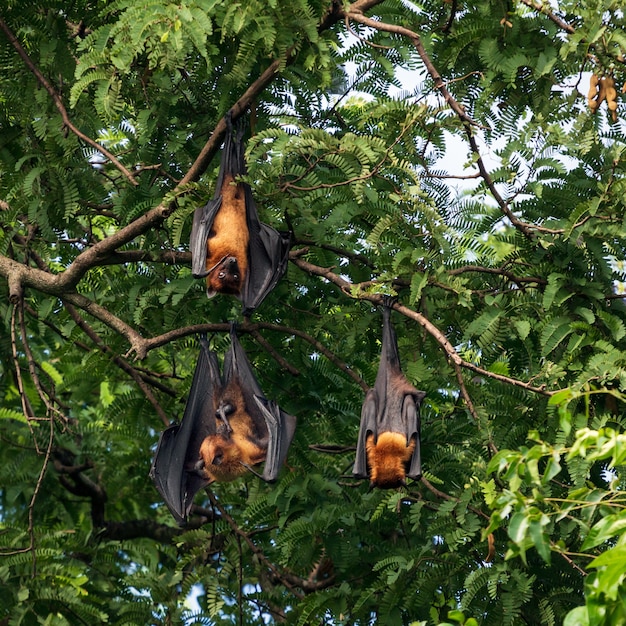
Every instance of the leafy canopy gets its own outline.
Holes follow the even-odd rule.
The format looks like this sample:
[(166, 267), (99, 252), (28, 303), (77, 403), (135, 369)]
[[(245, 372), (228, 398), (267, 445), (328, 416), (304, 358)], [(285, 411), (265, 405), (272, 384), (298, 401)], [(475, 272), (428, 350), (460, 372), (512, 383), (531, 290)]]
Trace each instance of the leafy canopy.
[[(607, 625), (625, 622), (624, 396), (626, 385), (624, 103), (626, 39), (623, 9), (618, 1), (479, 3), (384, 0), (331, 1), (121, 0), (6, 0), (0, 19), (0, 353), (0, 624), (326, 624)], [(248, 119), (247, 174), (263, 221), (293, 233), (288, 273), (239, 334), (266, 394), (299, 419), (295, 439), (278, 484), (265, 485), (252, 475), (199, 493), (188, 528), (177, 528), (147, 476), (159, 431), (182, 416), (198, 351), (196, 334), (207, 331), (218, 355), (228, 346), (228, 321), (241, 318), (239, 302), (222, 296), (207, 302), (202, 281), (191, 278), (188, 242), (192, 211), (212, 197), (227, 114)], [(405, 373), (427, 395), (422, 410), (423, 479), (399, 491), (370, 490), (351, 476), (361, 403), (379, 365), (381, 294), (398, 294), (394, 321)]]

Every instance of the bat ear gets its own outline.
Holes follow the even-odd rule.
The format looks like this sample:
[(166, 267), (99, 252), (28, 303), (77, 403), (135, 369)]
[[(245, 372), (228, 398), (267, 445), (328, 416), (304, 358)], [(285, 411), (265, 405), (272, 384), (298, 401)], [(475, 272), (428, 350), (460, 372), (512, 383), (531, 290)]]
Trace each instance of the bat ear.
[(217, 293), (215, 290), (207, 286), (206, 293), (208, 299), (212, 299)]
[(375, 482), (371, 480), (370, 480), (368, 488), (368, 491), (372, 491), (376, 486)]

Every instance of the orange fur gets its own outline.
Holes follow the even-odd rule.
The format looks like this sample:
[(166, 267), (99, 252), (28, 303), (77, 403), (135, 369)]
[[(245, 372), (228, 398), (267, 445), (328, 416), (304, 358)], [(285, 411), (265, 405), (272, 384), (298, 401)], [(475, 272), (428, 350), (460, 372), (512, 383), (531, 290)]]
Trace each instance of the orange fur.
[(217, 433), (206, 437), (200, 446), (200, 455), (204, 464), (204, 470), (208, 479), (212, 481), (232, 481), (247, 471), (246, 466), (253, 466), (265, 460), (267, 449), (257, 444), (252, 419), (246, 410), (244, 398), (241, 391), (241, 385), (237, 378), (232, 378), (221, 395), (215, 398), (215, 412), (222, 405), (230, 404), (235, 410), (227, 417), (232, 432), (228, 431), (225, 425), (218, 419)]
[(390, 488), (402, 485), (406, 478), (406, 465), (409, 461), (415, 448), (415, 441), (410, 441), (408, 446), (405, 435), (395, 432), (384, 432), (379, 435), (376, 444), (373, 435), (369, 435), (366, 442), (367, 459), (370, 470), (370, 478), (372, 485), (382, 488)]
[[(234, 183), (232, 175), (225, 175), (221, 191), (222, 202), (213, 222), (211, 230), (207, 239), (207, 256), (206, 267), (208, 271), (215, 266), (206, 278), (209, 295), (215, 292), (229, 293), (239, 295), (248, 271), (248, 256), (249, 234), (246, 218), (245, 193), (243, 185)], [(219, 262), (226, 258), (235, 258), (237, 263), (237, 276), (233, 276), (233, 270), (227, 266), (227, 261)]]
[(266, 451), (258, 446), (246, 437), (242, 437), (234, 431), (229, 437), (221, 434), (211, 435), (205, 438), (200, 449), (200, 455), (204, 463), (204, 470), (207, 477), (210, 481), (232, 481), (247, 471), (246, 465), (250, 466), (260, 463), (265, 459)]

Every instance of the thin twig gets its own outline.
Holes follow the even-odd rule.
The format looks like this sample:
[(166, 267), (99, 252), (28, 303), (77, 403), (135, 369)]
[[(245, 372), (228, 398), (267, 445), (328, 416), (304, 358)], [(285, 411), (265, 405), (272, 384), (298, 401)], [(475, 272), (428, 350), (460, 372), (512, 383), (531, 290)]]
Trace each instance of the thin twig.
[[(113, 355), (113, 362), (131, 377), (153, 407), (163, 423), (166, 427), (170, 425), (170, 421), (145, 380), (139, 372), (134, 368), (124, 359), (118, 355)], [(114, 353), (103, 341), (91, 326), (80, 316), (75, 308), (66, 301), (65, 307), (69, 314), (78, 326), (93, 342), (104, 354), (112, 355)]]
[(80, 131), (72, 122), (60, 96), (49, 82), (43, 75), (30, 58), (25, 50), (11, 30), (0, 16), (0, 28), (24, 62), (27, 67), (35, 76), (41, 85), (45, 88), (61, 115), (64, 125), (69, 129), (80, 139), (98, 151), (111, 161), (119, 171), (123, 173), (133, 186), (137, 186), (139, 184), (133, 175), (114, 155), (101, 145)]
[(304, 596), (295, 587), (289, 580), (285, 580), (278, 569), (267, 557), (262, 550), (255, 545), (249, 537), (238, 525), (221, 504), (212, 492), (207, 488), (207, 494), (213, 507), (217, 509), (222, 517), (229, 525), (237, 537), (241, 537), (246, 544), (253, 553), (261, 562), (265, 564), (272, 573), (297, 599), (302, 600)]

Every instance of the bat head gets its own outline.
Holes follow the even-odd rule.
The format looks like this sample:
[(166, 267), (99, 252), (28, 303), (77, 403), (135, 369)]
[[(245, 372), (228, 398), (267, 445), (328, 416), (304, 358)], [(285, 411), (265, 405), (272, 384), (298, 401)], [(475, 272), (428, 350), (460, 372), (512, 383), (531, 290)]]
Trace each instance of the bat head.
[(207, 276), (207, 295), (210, 299), (219, 292), (224, 294), (239, 295), (241, 292), (243, 280), (242, 273), (240, 269), (240, 265), (236, 257), (232, 256), (226, 256), (221, 261), (216, 264)]
[(395, 432), (383, 432), (378, 435), (377, 441), (371, 433), (367, 439), (366, 446), (369, 472), (370, 476), (370, 486), (384, 489), (405, 486), (406, 482), (406, 467), (415, 448), (415, 443), (412, 439), (408, 443), (405, 435)]
[(229, 434), (224, 431), (206, 437), (203, 441), (200, 448), (201, 466), (209, 481), (232, 481), (246, 472), (248, 468), (265, 460), (267, 449), (259, 446), (246, 436), (242, 436), (235, 432)]
[(207, 436), (203, 441), (200, 448), (201, 460), (206, 477), (211, 481), (229, 481), (233, 480), (245, 472), (246, 468), (242, 463), (243, 460), (240, 449), (233, 438), (220, 434)]

